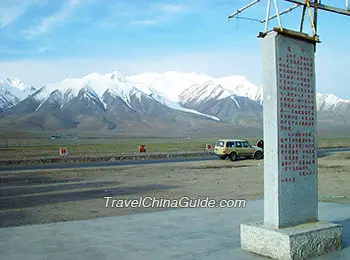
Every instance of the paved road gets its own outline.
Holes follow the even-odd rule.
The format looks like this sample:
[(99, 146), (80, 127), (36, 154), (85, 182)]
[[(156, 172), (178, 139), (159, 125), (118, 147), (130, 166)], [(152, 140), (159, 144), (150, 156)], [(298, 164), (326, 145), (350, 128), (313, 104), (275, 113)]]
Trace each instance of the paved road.
[(104, 167), (116, 166), (137, 165), (151, 164), (168, 163), (186, 162), (191, 161), (198, 161), (217, 160), (216, 156), (208, 156), (204, 157), (180, 158), (159, 159), (157, 160), (147, 160), (137, 161), (139, 160), (131, 161), (125, 161), (103, 162), (80, 163), (68, 164), (56, 164), (34, 165), (11, 166), (0, 168), (0, 172), (9, 171), (32, 170), (43, 170), (56, 169), (79, 168)]
[[(80, 168), (103, 167), (118, 166), (150, 164), (169, 163), (188, 162), (197, 161), (220, 160), (216, 156), (212, 155), (212, 156), (199, 157), (187, 158), (174, 158), (154, 160), (132, 161), (126, 161), (104, 162), (81, 163), (67, 164), (57, 164), (35, 165), (12, 166), (0, 168), (0, 172), (16, 171), (37, 170), (63, 169), (72, 168)], [(324, 156), (332, 153), (343, 152), (349, 152), (350, 148), (331, 148), (329, 149), (322, 149), (318, 151), (318, 156)]]

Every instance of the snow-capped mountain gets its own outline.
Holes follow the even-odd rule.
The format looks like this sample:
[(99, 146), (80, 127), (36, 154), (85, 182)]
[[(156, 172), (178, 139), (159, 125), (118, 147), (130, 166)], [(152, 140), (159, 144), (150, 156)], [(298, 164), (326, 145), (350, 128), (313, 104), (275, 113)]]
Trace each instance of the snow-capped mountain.
[(176, 102), (180, 101), (179, 97), (182, 92), (192, 84), (196, 83), (198, 84), (202, 84), (212, 79), (209, 76), (196, 74), (197, 73), (183, 73), (172, 71), (161, 74), (153, 73), (146, 73), (134, 76), (131, 76), (127, 78), (132, 84), (143, 89), (147, 89), (153, 93), (163, 97), (170, 101)]
[[(131, 76), (127, 78), (131, 83), (141, 89), (145, 90), (149, 93), (153, 93), (153, 96), (161, 97), (158, 101), (169, 107), (179, 110), (187, 109), (183, 111), (200, 114), (207, 116), (215, 120), (225, 120), (230, 117), (232, 110), (221, 113), (220, 111), (224, 109), (228, 106), (233, 107), (234, 112), (246, 112), (246, 106), (239, 104), (236, 97), (240, 96), (241, 101), (249, 99), (259, 102), (261, 106), (256, 106), (255, 109), (261, 109), (262, 99), (262, 88), (254, 85), (245, 78), (240, 76), (235, 76), (216, 79), (203, 74), (191, 73), (182, 73), (174, 71), (170, 71), (162, 74), (152, 73), (144, 73), (139, 75)], [(215, 107), (214, 103), (217, 103)]]
[[(14, 78), (0, 80), (0, 110), (2, 118), (13, 115), (32, 115), (35, 120), (39, 119), (46, 125), (54, 119), (56, 125), (80, 127), (83, 125), (88, 126), (92, 124), (106, 125), (110, 128), (117, 128), (120, 122), (140, 121), (143, 125), (153, 120), (156, 125), (174, 124), (178, 126), (178, 120), (193, 128), (196, 122), (206, 122), (206, 120), (232, 124), (239, 126), (252, 126), (257, 127), (262, 124), (263, 94), (262, 86), (253, 85), (247, 78), (240, 76), (234, 76), (215, 78), (206, 75), (194, 73), (182, 73), (174, 71), (163, 73), (145, 73), (128, 77), (124, 77), (121, 73), (115, 72), (104, 74), (92, 73), (80, 78), (66, 79), (60, 82), (49, 84), (36, 90), (31, 86), (27, 86), (19, 80)], [(333, 115), (340, 115), (341, 121), (350, 114), (350, 101), (339, 98), (331, 94), (321, 94), (317, 93), (317, 106), (322, 118), (327, 118), (329, 113)], [(30, 120), (26, 117), (26, 122)]]
[[(122, 100), (126, 106), (133, 110), (137, 109), (131, 104), (133, 99), (137, 98), (140, 101), (142, 97), (145, 99), (149, 99), (155, 102), (158, 102), (170, 108), (181, 111), (199, 115), (219, 121), (218, 117), (204, 114), (194, 109), (189, 109), (181, 106), (178, 102), (178, 94), (175, 90), (175, 95), (172, 95), (171, 89), (177, 90), (176, 86), (170, 84), (174, 84), (174, 73), (169, 73), (170, 78), (158, 74), (155, 76), (161, 78), (154, 84), (147, 80), (141, 84), (134, 84), (134, 82), (124, 77), (118, 72), (114, 72), (103, 75), (93, 73), (81, 78), (66, 79), (58, 83), (49, 84), (36, 91), (31, 97), (39, 104), (35, 111), (41, 110), (45, 107), (50, 106), (53, 104), (64, 110), (67, 105), (74, 99), (78, 97), (79, 93), (83, 90), (84, 95), (80, 96), (80, 99), (85, 98), (101, 104), (107, 109), (106, 97), (112, 97), (117, 98)], [(178, 86), (188, 86), (181, 83), (180, 81)], [(169, 92), (162, 91), (167, 88)], [(188, 85), (190, 81), (184, 83)]]
[[(232, 84), (227, 87), (231, 88), (226, 88), (216, 82), (208, 81), (203, 84), (194, 84), (183, 91), (180, 95), (180, 104), (184, 107), (195, 109), (203, 113), (214, 115), (227, 122), (234, 122), (239, 125), (245, 125), (249, 122), (251, 124), (255, 122), (261, 123), (262, 115), (262, 106), (260, 103), (245, 96), (237, 96), (232, 89)], [(242, 112), (246, 115), (244, 120), (238, 119), (242, 116)]]
[[(174, 71), (161, 74), (155, 73), (145, 73), (128, 77), (127, 78), (132, 84), (143, 89), (147, 89), (147, 91), (156, 92), (157, 94), (175, 102), (184, 101), (180, 98), (184, 91), (188, 93), (186, 98), (190, 98), (188, 88), (195, 86), (203, 86), (202, 90), (206, 85), (209, 89), (205, 92), (209, 92), (212, 84), (220, 85), (219, 87), (225, 90), (226, 95), (231, 95), (242, 96), (262, 103), (262, 86), (257, 86), (248, 81), (245, 77), (239, 76), (234, 76), (219, 78), (210, 77), (206, 75), (194, 73), (182, 73)], [(194, 100), (196, 97), (192, 97)]]
[(0, 79), (0, 112), (1, 112), (15, 105), (26, 98), (35, 91), (35, 88), (31, 86), (27, 85), (26, 85), (18, 79), (16, 78), (10, 77), (12, 78)]
[(317, 93), (317, 107), (318, 111), (327, 112), (335, 112), (342, 113), (349, 112), (350, 106), (350, 100), (345, 100), (335, 96), (336, 95), (330, 94), (323, 94)]
[[(232, 96), (233, 94), (228, 91), (225, 89), (220, 85), (211, 81), (206, 81), (205, 83), (201, 84), (196, 83), (191, 85), (180, 94), (179, 97), (182, 103), (185, 104), (190, 103), (196, 105), (212, 99), (219, 100)], [(239, 106), (239, 104), (236, 105)]]

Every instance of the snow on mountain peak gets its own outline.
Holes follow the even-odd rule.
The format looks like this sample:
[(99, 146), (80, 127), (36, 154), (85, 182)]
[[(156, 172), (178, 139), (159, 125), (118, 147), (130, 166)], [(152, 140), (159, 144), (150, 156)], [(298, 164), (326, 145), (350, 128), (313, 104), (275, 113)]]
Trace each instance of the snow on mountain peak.
[(9, 108), (14, 105), (26, 98), (35, 91), (35, 90), (32, 86), (26, 85), (18, 79), (13, 77), (9, 77), (11, 78), (1, 79), (0, 82), (0, 110), (4, 110)]
[(79, 94), (81, 95), (80, 99), (84, 98), (91, 99), (99, 100), (100, 102), (100, 99), (97, 94), (89, 85), (85, 85), (81, 90), (80, 88)]
[(181, 102), (184, 103), (193, 102), (200, 103), (206, 100), (215, 99), (220, 100), (218, 99), (223, 99), (232, 95), (231, 93), (226, 90), (220, 85), (212, 80), (208, 80), (202, 84), (198, 84), (198, 83), (193, 84), (188, 88), (183, 91), (180, 96)]
[(106, 74), (105, 76), (106, 76), (111, 79), (125, 83), (126, 83), (126, 80), (124, 76), (118, 71), (114, 71), (114, 72)]
[(322, 99), (324, 101), (328, 103), (335, 104), (341, 102), (346, 102), (344, 103), (350, 102), (350, 101), (342, 99), (338, 97), (333, 94), (323, 94), (317, 93), (317, 97), (318, 99)]
[[(195, 89), (194, 85), (202, 86), (202, 92), (207, 87), (207, 91), (210, 92), (209, 85), (214, 88), (215, 84), (219, 85), (223, 92), (222, 98), (232, 95), (242, 96), (257, 101), (262, 105), (263, 95), (262, 87), (252, 84), (246, 77), (237, 75), (238, 76), (233, 76), (218, 78), (214, 78), (203, 74), (199, 74), (195, 72), (189, 73), (183, 73), (175, 71), (170, 71), (162, 74), (154, 73), (145, 73), (128, 77), (129, 81), (139, 88), (146, 89), (148, 88), (152, 92), (160, 96), (166, 97), (168, 101), (179, 102), (185, 95), (187, 99), (195, 99), (195, 97), (190, 97), (189, 87), (193, 90)], [(205, 95), (201, 94), (203, 99)], [(218, 91), (218, 87), (217, 87), (216, 91)], [(215, 92), (211, 94), (213, 96)]]
[(85, 80), (93, 80), (101, 77), (102, 75), (95, 72), (88, 74), (83, 77), (82, 79)]
[(320, 111), (332, 111), (337, 107), (342, 104), (350, 104), (350, 100), (345, 100), (338, 97), (333, 94), (323, 94), (317, 93), (316, 97), (317, 109)]
[(254, 84), (249, 81), (246, 77), (240, 76), (230, 76), (228, 77), (224, 77), (216, 79), (216, 82), (220, 84), (223, 88), (234, 95), (242, 96), (259, 102), (262, 103), (263, 99), (263, 90), (261, 86), (254, 85)]
[(19, 79), (14, 77), (8, 77), (10, 78), (1, 79), (0, 82), (1, 87), (5, 87), (16, 88), (20, 90), (20, 91), (27, 92), (33, 91), (34, 89), (33, 87), (25, 84)]
[(144, 73), (127, 77), (127, 82), (128, 82), (136, 87), (147, 95), (149, 95), (153, 94), (153, 92), (151, 88), (152, 84), (160, 77), (160, 74), (158, 73), (152, 73), (146, 72)]
[(198, 84), (202, 84), (212, 79), (208, 76), (194, 73), (183, 73), (175, 71), (170, 71), (162, 74), (153, 73), (137, 75), (129, 77), (128, 76), (128, 80), (137, 87), (144, 89), (148, 88), (151, 91), (148, 91), (164, 97), (168, 100), (174, 102), (180, 102), (180, 94), (191, 85), (196, 83)]
[(37, 94), (36, 97), (38, 99), (42, 102), (42, 100), (48, 97), (53, 91), (58, 90), (63, 93), (67, 99), (71, 99), (78, 96), (81, 89), (88, 87), (88, 91), (96, 93), (100, 98), (111, 86), (117, 82), (126, 82), (125, 78), (118, 72), (115, 72), (104, 75), (99, 74), (95, 72), (87, 75), (81, 78), (74, 78), (64, 79), (63, 81), (56, 83), (52, 83), (45, 86), (41, 89), (40, 93)]

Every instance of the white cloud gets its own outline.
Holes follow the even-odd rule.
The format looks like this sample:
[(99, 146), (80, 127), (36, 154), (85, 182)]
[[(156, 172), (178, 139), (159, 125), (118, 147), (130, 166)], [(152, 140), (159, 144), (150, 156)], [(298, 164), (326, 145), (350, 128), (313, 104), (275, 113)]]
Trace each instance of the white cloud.
[(33, 28), (26, 30), (26, 33), (29, 39), (39, 35), (44, 34), (50, 31), (56, 26), (59, 24), (67, 22), (69, 17), (74, 11), (76, 7), (77, 6), (83, 1), (81, 0), (67, 0), (63, 7), (55, 13), (51, 15), (46, 17), (41, 21), (39, 25)]
[[(114, 71), (120, 71), (123, 75), (128, 76), (145, 72), (155, 72), (162, 73), (168, 71), (174, 70), (182, 72), (194, 72), (206, 74), (213, 77), (220, 77), (232, 75), (241, 75), (246, 77), (254, 84), (262, 84), (261, 61), (261, 56), (260, 49), (254, 50), (238, 50), (234, 52), (212, 52), (188, 54), (173, 53), (172, 55), (161, 56), (149, 58), (138, 58), (126, 60), (120, 60), (111, 58), (107, 59), (100, 58), (96, 59), (68, 59), (44, 61), (35, 60), (3, 62), (0, 61), (0, 65), (1, 77), (18, 77), (24, 82), (33, 85), (37, 87), (49, 83), (60, 81), (66, 78), (70, 78), (81, 77), (92, 72), (103, 73), (108, 73)], [(348, 72), (348, 60), (347, 56), (333, 55), (334, 52), (320, 54), (317, 58), (317, 90), (322, 93), (332, 93), (344, 99), (350, 99), (350, 94), (346, 85), (348, 82), (347, 78)], [(329, 60), (337, 60), (337, 66), (329, 66)]]
[(160, 25), (173, 20), (181, 14), (183, 14), (187, 11), (191, 10), (192, 5), (188, 4), (175, 4), (153, 3), (150, 1), (146, 1), (141, 4), (137, 4), (132, 1), (116, 1), (109, 9), (109, 14), (105, 17), (103, 21), (97, 23), (105, 27), (113, 27), (119, 20), (129, 19), (128, 23), (131, 25), (144, 25), (142, 26)]
[(186, 6), (181, 4), (159, 4), (161, 5), (157, 5), (156, 8), (163, 12), (172, 13), (177, 13), (182, 11), (186, 9)]
[[(194, 72), (206, 74), (213, 77), (220, 77), (232, 75), (241, 75), (247, 77), (253, 84), (261, 84), (262, 77), (261, 70), (261, 58), (260, 50), (250, 51), (241, 51), (225, 53), (201, 53), (177, 55), (176, 53), (168, 56), (129, 60), (105, 59), (101, 58), (97, 59), (68, 59), (45, 61), (22, 61), (0, 62), (1, 77), (18, 77), (24, 82), (38, 87), (50, 83), (60, 81), (66, 78), (70, 78), (81, 77), (92, 72), (103, 73), (108, 73), (114, 71), (119, 71), (126, 76), (146, 72), (156, 72), (160, 73), (172, 70), (184, 72)], [(323, 55), (317, 59), (317, 90), (322, 93), (332, 93), (342, 98), (350, 99), (350, 95), (348, 90), (344, 84), (347, 82), (347, 66), (342, 66), (329, 70), (328, 55)], [(346, 57), (339, 57), (338, 64), (348, 64)]]
[(260, 69), (259, 67), (260, 63), (256, 63), (256, 54), (252, 52), (248, 55), (245, 55), (238, 53), (213, 53), (179, 54), (175, 53), (172, 55), (162, 57), (144, 58), (131, 60), (105, 59), (101, 58), (97, 59), (68, 59), (45, 61), (22, 61), (0, 62), (0, 70), (3, 77), (15, 76), (27, 83), (38, 86), (72, 77), (81, 77), (92, 72), (103, 73), (108, 73), (116, 70), (127, 76), (139, 73), (148, 72), (164, 72), (174, 70), (185, 72), (192, 72), (203, 73), (215, 77), (239, 74), (246, 76), (254, 83), (259, 83)]
[(27, 8), (33, 5), (38, 4), (44, 1), (36, 0), (2, 0), (0, 4), (0, 28), (3, 28), (13, 23), (14, 22), (26, 12)]
[(37, 47), (32, 49), (26, 50), (22, 50), (8, 49), (5, 47), (0, 47), (0, 55), (3, 54), (17, 55), (21, 55), (36, 54), (48, 52), (47, 51), (51, 48), (47, 46), (39, 46)]
[(0, 21), (0, 28), (6, 27), (7, 26), (12, 23), (24, 13), (26, 8), (23, 6), (21, 7), (14, 8), (4, 7), (0, 7), (0, 14), (1, 12)]
[(147, 26), (154, 25), (158, 24), (158, 21), (154, 20), (134, 20), (129, 22), (131, 23), (129, 24), (138, 25), (143, 25)]

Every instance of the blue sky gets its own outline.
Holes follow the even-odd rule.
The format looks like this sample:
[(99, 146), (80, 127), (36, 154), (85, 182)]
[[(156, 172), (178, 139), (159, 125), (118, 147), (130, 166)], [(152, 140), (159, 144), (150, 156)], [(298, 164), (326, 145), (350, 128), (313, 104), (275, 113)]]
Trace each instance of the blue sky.
[[(255, 84), (261, 84), (261, 40), (255, 37), (264, 29), (263, 24), (253, 21), (232, 19), (228, 22), (227, 16), (252, 0), (191, 0), (185, 1), (133, 0), (0, 0), (0, 77), (17, 76), (25, 82), (37, 86), (61, 80), (67, 77), (81, 77), (91, 72), (106, 73), (117, 70), (126, 76), (144, 72), (163, 72), (171, 70), (203, 73), (216, 77), (240, 74), (246, 77)], [(317, 80), (317, 91), (324, 93), (331, 93), (350, 100), (350, 85), (348, 75), (350, 71), (350, 17), (332, 14), (320, 11), (319, 18), (319, 33), (322, 43), (318, 45), (316, 56)], [(262, 0), (259, 4), (240, 15), (260, 20), (265, 17), (266, 0)], [(301, 8), (282, 17), (282, 23), (286, 28), (297, 29), (301, 14)], [(345, 0), (331, 1), (322, 2), (345, 8)], [(279, 6), (281, 10), (292, 4), (279, 0)], [(306, 23), (304, 28), (311, 29), (310, 24)], [(276, 26), (275, 20), (270, 26)], [(274, 5), (270, 11), (275, 12)]]

